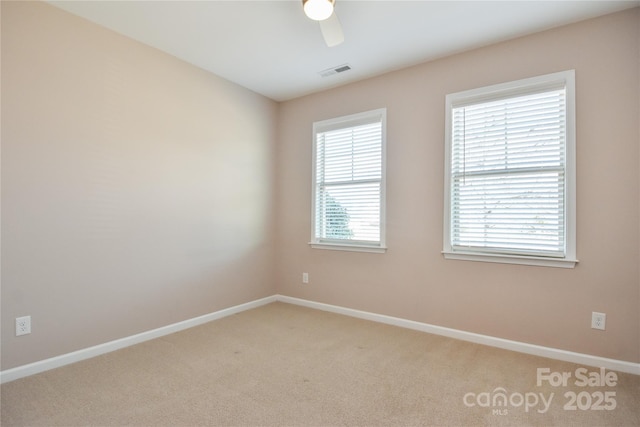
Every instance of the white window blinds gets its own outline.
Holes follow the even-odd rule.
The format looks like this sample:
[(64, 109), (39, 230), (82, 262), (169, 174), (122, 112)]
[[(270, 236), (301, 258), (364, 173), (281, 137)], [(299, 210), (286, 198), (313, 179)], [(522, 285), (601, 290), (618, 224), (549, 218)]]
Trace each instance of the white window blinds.
[(485, 94), (451, 101), (450, 122), (450, 213), (450, 250), (460, 251), (541, 257), (564, 258), (567, 253), (567, 92), (565, 82), (557, 80), (501, 93)]
[(315, 128), (314, 231), (313, 238), (315, 243), (325, 243), (354, 244), (380, 246), (382, 238), (383, 162), (383, 117), (380, 111), (317, 124)]

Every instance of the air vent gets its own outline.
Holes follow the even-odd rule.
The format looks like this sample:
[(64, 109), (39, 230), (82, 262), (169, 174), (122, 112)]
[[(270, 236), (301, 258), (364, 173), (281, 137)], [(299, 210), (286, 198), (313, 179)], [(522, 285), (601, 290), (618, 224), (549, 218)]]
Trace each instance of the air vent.
[(319, 72), (319, 74), (323, 77), (328, 77), (336, 74), (345, 72), (351, 69), (350, 65), (346, 64), (345, 64), (337, 66)]

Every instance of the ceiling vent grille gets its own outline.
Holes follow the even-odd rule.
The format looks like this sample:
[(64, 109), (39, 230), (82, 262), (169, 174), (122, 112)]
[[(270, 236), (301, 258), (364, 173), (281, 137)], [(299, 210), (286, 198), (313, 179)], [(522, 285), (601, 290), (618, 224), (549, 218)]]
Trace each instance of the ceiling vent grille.
[(322, 78), (323, 77), (328, 77), (336, 74), (345, 72), (351, 70), (351, 66), (347, 64), (337, 66), (319, 72)]

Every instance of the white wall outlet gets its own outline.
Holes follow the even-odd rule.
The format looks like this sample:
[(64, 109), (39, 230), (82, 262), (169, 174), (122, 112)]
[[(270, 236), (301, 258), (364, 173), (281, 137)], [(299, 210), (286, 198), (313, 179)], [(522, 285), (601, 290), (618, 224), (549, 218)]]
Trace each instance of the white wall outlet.
[(591, 328), (595, 329), (604, 330), (605, 330), (606, 314), (597, 312), (592, 312), (592, 317)]
[(307, 284), (309, 283), (309, 274), (305, 272), (302, 275), (302, 283)]
[(22, 316), (24, 317), (20, 317), (16, 318), (16, 336), (26, 335), (31, 333), (31, 317), (29, 316)]

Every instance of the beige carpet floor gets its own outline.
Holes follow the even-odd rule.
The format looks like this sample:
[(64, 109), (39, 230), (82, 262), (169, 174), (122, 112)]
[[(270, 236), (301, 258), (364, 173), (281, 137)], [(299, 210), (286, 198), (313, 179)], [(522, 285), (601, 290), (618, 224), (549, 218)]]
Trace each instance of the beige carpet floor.
[[(425, 426), (432, 425), (475, 426), (486, 425), (533, 426), (640, 426), (640, 377), (617, 372), (616, 386), (589, 384), (581, 387), (574, 382), (582, 377), (579, 365), (536, 357), (282, 303), (274, 303), (155, 340), (1, 385), (1, 426), (215, 426)], [(537, 384), (537, 368), (547, 368), (552, 378), (565, 372), (572, 374), (566, 385)], [(599, 376), (599, 368), (585, 368), (588, 378)]]

